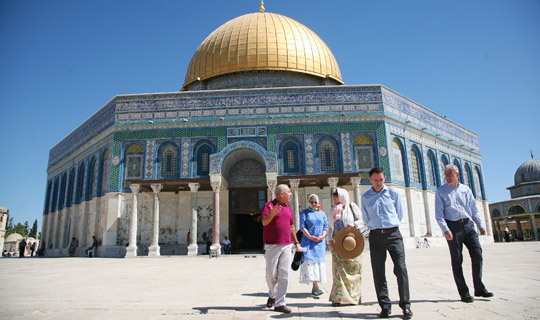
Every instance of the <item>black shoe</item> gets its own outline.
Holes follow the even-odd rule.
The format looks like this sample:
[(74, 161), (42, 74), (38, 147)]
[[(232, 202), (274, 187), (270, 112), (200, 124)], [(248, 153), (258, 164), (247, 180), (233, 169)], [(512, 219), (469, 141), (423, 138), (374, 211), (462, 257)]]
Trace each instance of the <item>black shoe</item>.
[(494, 296), (495, 295), (491, 292), (486, 291), (482, 293), (478, 293), (474, 292), (476, 293), (474, 294), (476, 297), (480, 297), (489, 298)]
[(286, 313), (291, 313), (292, 310), (284, 305), (282, 306), (277, 306), (274, 308), (274, 312), (275, 311)]
[(340, 306), (340, 302), (332, 302), (332, 306), (335, 307)]
[(391, 310), (389, 309), (382, 309), (380, 313), (379, 314), (379, 318), (388, 318)]
[(269, 298), (268, 299), (266, 304), (267, 308), (272, 308), (270, 307), (274, 306), (275, 302), (275, 299)]
[(474, 298), (469, 294), (466, 295), (461, 297), (461, 301), (468, 303), (472, 303), (474, 300)]
[(412, 318), (413, 314), (413, 313), (410, 308), (405, 308), (407, 309), (403, 309), (403, 314), (406, 319), (408, 319)]

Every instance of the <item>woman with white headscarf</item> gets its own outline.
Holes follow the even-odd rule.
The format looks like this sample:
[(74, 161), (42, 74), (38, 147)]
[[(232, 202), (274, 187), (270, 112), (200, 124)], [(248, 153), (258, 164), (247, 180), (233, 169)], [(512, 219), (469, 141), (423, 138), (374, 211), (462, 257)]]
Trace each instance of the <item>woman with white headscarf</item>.
[(351, 259), (343, 258), (335, 253), (333, 239), (337, 232), (343, 228), (348, 232), (353, 228), (361, 229), (364, 224), (362, 220), (361, 209), (354, 203), (350, 203), (348, 191), (338, 188), (333, 194), (334, 207), (329, 219), (328, 241), (333, 260), (332, 266), (333, 282), (332, 288), (329, 299), (334, 307), (343, 304), (361, 304), (361, 298), (362, 266), (361, 259), (361, 255)]
[(303, 233), (301, 247), (308, 249), (304, 254), (304, 261), (301, 265), (300, 270), (300, 283), (308, 284), (313, 283), (312, 290), (313, 295), (318, 296), (323, 293), (319, 286), (319, 282), (326, 283), (326, 267), (325, 262), (326, 244), (326, 240), (328, 225), (326, 214), (320, 209), (318, 196), (314, 194), (308, 195), (308, 207), (300, 213), (300, 229)]

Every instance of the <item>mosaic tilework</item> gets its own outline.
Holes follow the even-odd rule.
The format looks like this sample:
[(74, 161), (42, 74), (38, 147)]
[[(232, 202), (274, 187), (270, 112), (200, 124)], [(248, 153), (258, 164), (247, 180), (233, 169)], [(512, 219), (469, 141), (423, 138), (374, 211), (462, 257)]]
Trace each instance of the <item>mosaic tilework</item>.
[(181, 169), (181, 177), (184, 178), (188, 178), (189, 176), (189, 165), (190, 143), (190, 138), (185, 137), (183, 138), (182, 139), (182, 145), (181, 149), (182, 157), (181, 162), (182, 160)]
[(353, 168), (352, 167), (352, 161), (350, 148), (351, 144), (350, 139), (350, 134), (346, 132), (341, 134), (342, 157), (343, 163), (343, 172), (352, 172)]
[(313, 134), (305, 134), (304, 136), (305, 150), (306, 168), (305, 170), (306, 174), (313, 174), (315, 170), (314, 156), (314, 145)]
[(48, 167), (52, 166), (79, 148), (85, 143), (114, 124), (115, 105), (114, 102), (110, 102), (97, 112), (50, 150)]
[(271, 152), (266, 151), (259, 145), (253, 142), (249, 141), (240, 141), (235, 143), (224, 148), (221, 152), (210, 155), (210, 174), (217, 174), (221, 173), (221, 166), (224, 159), (231, 153), (236, 150), (241, 149), (248, 149), (252, 150), (256, 152), (263, 158), (267, 172), (277, 172), (277, 160), (275, 154)]
[(405, 120), (409, 121), (427, 129), (428, 129), (436, 134), (442, 134), (455, 140), (457, 138), (466, 146), (478, 149), (478, 136), (471, 132), (461, 127), (454, 124), (432, 111), (400, 96), (386, 89), (382, 89), (382, 98), (385, 105), (385, 111), (396, 115)]
[(146, 149), (146, 158), (145, 175), (145, 179), (150, 179), (153, 177), (154, 151), (155, 140), (147, 140)]

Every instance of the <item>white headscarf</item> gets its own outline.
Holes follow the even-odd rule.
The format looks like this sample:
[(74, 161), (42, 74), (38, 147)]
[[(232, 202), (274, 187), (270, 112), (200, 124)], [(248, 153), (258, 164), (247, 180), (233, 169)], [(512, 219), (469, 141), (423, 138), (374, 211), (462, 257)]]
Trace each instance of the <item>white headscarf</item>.
[(336, 191), (338, 194), (338, 198), (340, 203), (335, 206), (334, 207), (332, 212), (334, 220), (343, 219), (343, 223), (345, 226), (355, 222), (354, 216), (349, 206), (350, 200), (348, 192), (344, 189), (340, 188), (337, 188)]

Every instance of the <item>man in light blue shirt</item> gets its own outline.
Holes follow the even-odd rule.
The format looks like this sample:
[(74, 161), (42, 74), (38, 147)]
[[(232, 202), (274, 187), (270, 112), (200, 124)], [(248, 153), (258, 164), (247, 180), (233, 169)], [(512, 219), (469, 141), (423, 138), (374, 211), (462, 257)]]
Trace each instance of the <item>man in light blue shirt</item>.
[(380, 168), (372, 168), (369, 173), (369, 179), (373, 187), (362, 195), (362, 211), (363, 219), (370, 231), (369, 239), (372, 270), (378, 302), (381, 308), (379, 318), (388, 318), (391, 310), (391, 301), (389, 297), (385, 274), (385, 266), (386, 256), (388, 251), (394, 263), (394, 273), (397, 278), (400, 299), (399, 304), (403, 311), (404, 318), (410, 319), (413, 315), (410, 305), (408, 274), (405, 262), (405, 255), (402, 235), (399, 230), (399, 226), (403, 217), (403, 207), (400, 194), (394, 189), (384, 185), (385, 179), (384, 170)]
[(486, 230), (484, 224), (478, 212), (473, 194), (469, 187), (459, 183), (459, 169), (456, 165), (450, 164), (445, 167), (445, 176), (447, 183), (438, 188), (435, 199), (435, 211), (436, 219), (447, 241), (450, 250), (452, 267), (455, 282), (462, 301), (469, 303), (475, 299), (471, 296), (463, 275), (462, 265), (463, 257), (463, 243), (468, 248), (471, 258), (473, 273), (474, 295), (480, 297), (492, 297), (493, 293), (488, 291), (482, 282), (482, 266), (483, 262), (481, 246), (473, 222), (474, 221), (478, 227), (481, 235), (486, 235)]

